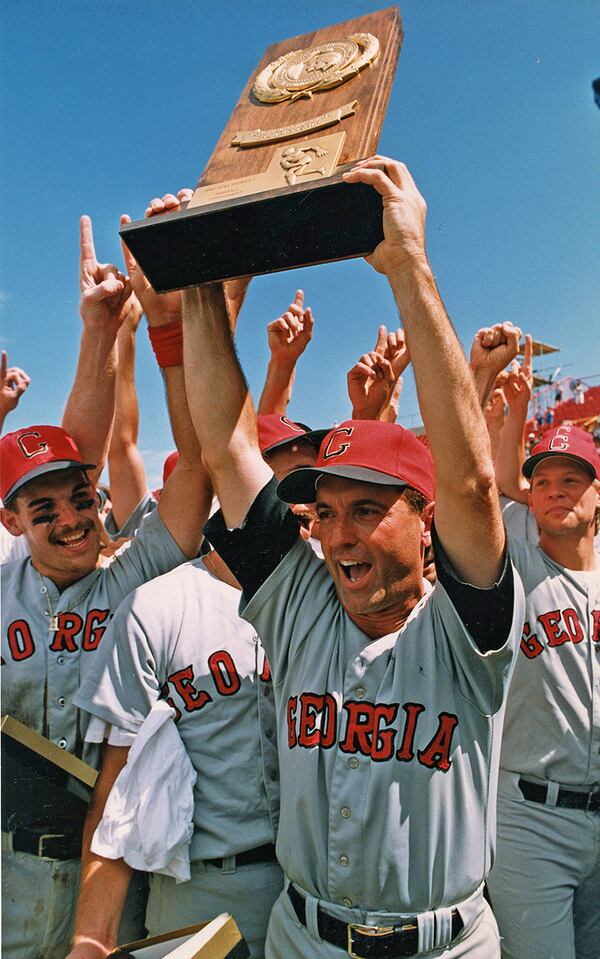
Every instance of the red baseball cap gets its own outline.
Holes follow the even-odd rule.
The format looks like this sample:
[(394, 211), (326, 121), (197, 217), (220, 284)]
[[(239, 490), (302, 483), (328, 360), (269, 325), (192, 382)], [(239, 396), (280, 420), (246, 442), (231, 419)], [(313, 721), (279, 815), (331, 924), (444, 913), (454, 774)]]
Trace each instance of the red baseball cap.
[(278, 414), (262, 414), (257, 416), (257, 427), (260, 453), (264, 455), (290, 443), (297, 442), (304, 438), (308, 439), (309, 429), (303, 424), (295, 423), (285, 416)]
[(522, 471), (525, 476), (530, 479), (537, 465), (544, 459), (551, 456), (565, 456), (573, 459), (588, 468), (591, 472), (594, 478), (599, 479), (600, 456), (590, 434), (578, 427), (570, 425), (562, 425), (554, 429), (547, 431), (539, 442), (532, 447), (530, 455), (523, 464)]
[(163, 488), (172, 473), (179, 460), (180, 456), (179, 451), (175, 450), (166, 457), (163, 466)]
[(364, 482), (395, 486), (408, 486), (420, 492), (430, 500), (434, 499), (434, 469), (431, 454), (412, 432), (398, 425), (379, 421), (348, 420), (328, 432), (321, 444), (315, 467), (298, 469), (289, 474), (279, 485), (278, 494), (284, 502), (293, 503), (315, 502), (317, 481), (323, 475), (333, 475)]
[(84, 463), (74, 440), (60, 427), (45, 425), (36, 425), (6, 434), (0, 441), (0, 455), (1, 471), (0, 496), (5, 504), (26, 484), (32, 480), (47, 473), (70, 469), (90, 470), (95, 468), (95, 464)]

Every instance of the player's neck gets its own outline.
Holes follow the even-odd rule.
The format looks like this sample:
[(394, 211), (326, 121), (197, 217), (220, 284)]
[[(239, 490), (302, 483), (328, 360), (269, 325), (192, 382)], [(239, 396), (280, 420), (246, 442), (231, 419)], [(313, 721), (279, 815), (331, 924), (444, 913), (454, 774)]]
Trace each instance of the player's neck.
[(540, 530), (540, 547), (549, 558), (570, 570), (589, 571), (600, 567), (599, 559), (594, 547), (594, 533), (592, 529), (583, 537), (576, 533), (564, 535), (550, 534)]
[(202, 557), (206, 568), (216, 577), (224, 583), (238, 590), (242, 590), (239, 583), (218, 553), (214, 550)]
[(402, 601), (387, 609), (364, 614), (346, 611), (352, 622), (371, 640), (375, 640), (395, 632), (399, 632), (405, 624), (416, 605), (424, 594), (423, 582), (421, 578), (414, 591), (404, 597)]
[(60, 594), (69, 587), (82, 579), (96, 568), (95, 566), (83, 573), (79, 572), (70, 574), (59, 570), (54, 569), (44, 564), (38, 564), (32, 556), (32, 565), (40, 575), (50, 580), (56, 587)]

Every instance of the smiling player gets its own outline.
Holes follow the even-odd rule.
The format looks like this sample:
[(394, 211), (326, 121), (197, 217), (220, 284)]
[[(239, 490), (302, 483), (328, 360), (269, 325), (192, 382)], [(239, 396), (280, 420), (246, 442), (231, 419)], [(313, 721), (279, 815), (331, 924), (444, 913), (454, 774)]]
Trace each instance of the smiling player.
[[(4, 524), (12, 535), (26, 537), (31, 557), (2, 566), (2, 709), (61, 747), (97, 766), (100, 746), (83, 743), (87, 721), (72, 702), (116, 607), (135, 587), (197, 555), (212, 493), (186, 406), (181, 359), (164, 370), (175, 437), (181, 455), (155, 512), (145, 520), (139, 534), (107, 568), (98, 568), (101, 530), (95, 484), (107, 446), (114, 409), (115, 342), (129, 292), (128, 282), (114, 265), (97, 263), (89, 218), (81, 221), (81, 312), (83, 328), (77, 373), (63, 420), (73, 434), (57, 426), (36, 425), (4, 435), (0, 443), (1, 484)], [(3, 893), (2, 952), (17, 959), (61, 959), (69, 952), (79, 873), (82, 830), (81, 813), (65, 797), (64, 806), (48, 811), (36, 796), (16, 809), (4, 801), (2, 811)], [(141, 926), (128, 926), (125, 936), (137, 935)], [(160, 326), (159, 310), (151, 321)]]

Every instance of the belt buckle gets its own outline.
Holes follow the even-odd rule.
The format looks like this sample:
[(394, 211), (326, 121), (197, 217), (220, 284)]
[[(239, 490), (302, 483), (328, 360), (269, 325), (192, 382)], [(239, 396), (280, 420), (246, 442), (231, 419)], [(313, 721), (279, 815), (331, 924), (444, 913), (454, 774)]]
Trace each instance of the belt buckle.
[(587, 812), (600, 812), (600, 787), (595, 787), (592, 791), (588, 793), (586, 805), (585, 810)]
[(44, 861), (57, 861), (55, 857), (44, 855), (44, 847), (47, 840), (55, 840), (64, 838), (63, 834), (41, 834), (38, 838), (38, 848), (37, 857)]
[(353, 933), (357, 932), (362, 935), (377, 938), (383, 938), (394, 934), (395, 930), (395, 926), (367, 926), (359, 924), (351, 923), (347, 925), (347, 951), (351, 959), (365, 959), (353, 951), (354, 947), (353, 937)]

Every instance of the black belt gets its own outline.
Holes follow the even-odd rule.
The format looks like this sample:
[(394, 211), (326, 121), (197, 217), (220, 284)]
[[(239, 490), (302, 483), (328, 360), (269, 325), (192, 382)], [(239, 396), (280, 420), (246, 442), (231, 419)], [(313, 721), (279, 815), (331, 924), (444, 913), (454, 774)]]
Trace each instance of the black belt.
[(18, 828), (11, 833), (13, 852), (25, 852), (46, 860), (63, 861), (80, 858), (82, 846), (82, 831), (62, 833), (37, 830), (33, 828)]
[[(589, 792), (585, 792), (559, 788), (555, 805), (559, 807), (584, 810), (590, 812), (600, 812), (600, 787)], [(520, 777), (518, 785), (525, 799), (543, 804), (547, 803), (548, 787), (541, 784), (530, 782)]]
[[(419, 947), (419, 938), (417, 917), (407, 918), (403, 924), (378, 927), (355, 924), (348, 924), (327, 913), (322, 907), (317, 906), (317, 919), (318, 931), (321, 938), (344, 950), (354, 959), (398, 959), (416, 955)], [(298, 920), (306, 927), (306, 906), (305, 899), (291, 883), (287, 891)], [(464, 925), (458, 912), (455, 908), (452, 912), (452, 941), (458, 936)]]
[[(269, 843), (245, 852), (238, 854), (234, 857), (236, 866), (261, 862), (276, 861), (275, 844)], [(211, 859), (203, 861), (218, 868), (222, 868), (224, 860), (223, 858)]]

